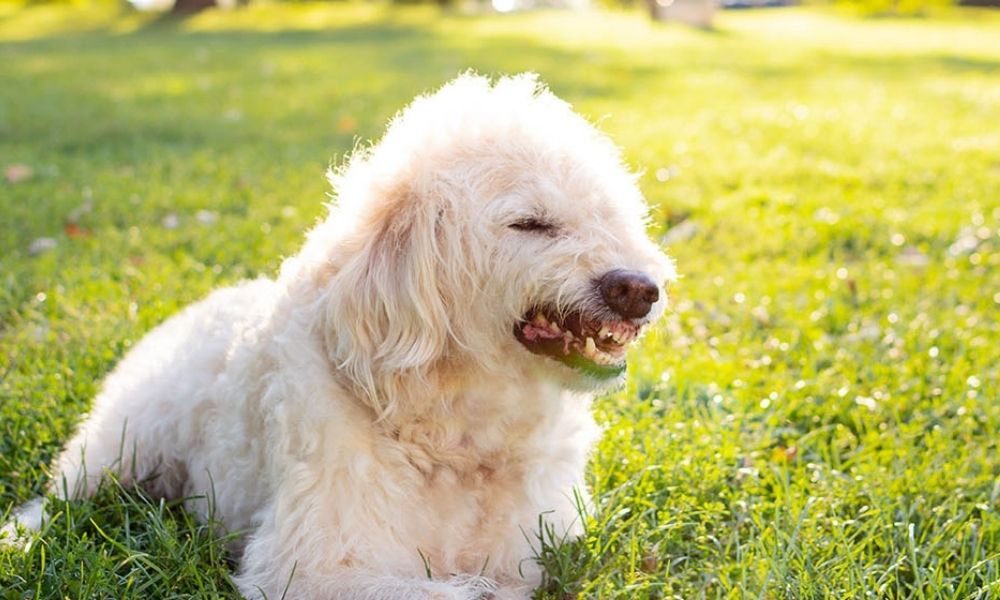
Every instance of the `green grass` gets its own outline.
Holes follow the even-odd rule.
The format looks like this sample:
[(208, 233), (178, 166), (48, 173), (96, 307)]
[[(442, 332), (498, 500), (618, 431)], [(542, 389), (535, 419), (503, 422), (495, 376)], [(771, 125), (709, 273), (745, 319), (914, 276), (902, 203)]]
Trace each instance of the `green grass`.
[[(487, 74), (533, 70), (622, 144), (653, 207), (652, 234), (667, 237), (684, 278), (672, 289), (673, 311), (634, 355), (629, 389), (599, 400), (596, 414), (607, 430), (589, 469), (597, 509), (584, 540), (544, 549), (545, 598), (1000, 598), (1000, 17), (986, 12), (957, 12), (942, 20), (862, 20), (806, 9), (724, 14), (709, 33), (647, 23), (640, 15), (544, 13), (503, 17), (443, 16), (425, 7), (388, 11), (378, 5), (293, 5), (197, 16), (179, 24), (95, 9), (0, 7), (0, 166), (28, 164), (32, 177), (0, 185), (0, 512), (40, 492), (47, 463), (86, 410), (101, 378), (146, 330), (215, 287), (275, 270), (322, 211), (325, 169), (361, 139), (379, 135), (386, 120), (412, 97), (471, 67)], [(232, 596), (222, 544), (178, 508), (108, 486), (96, 502), (67, 504), (29, 553), (0, 551), (0, 598), (147, 598)], [(56, 239), (56, 248), (33, 256), (27, 250), (41, 236)]]

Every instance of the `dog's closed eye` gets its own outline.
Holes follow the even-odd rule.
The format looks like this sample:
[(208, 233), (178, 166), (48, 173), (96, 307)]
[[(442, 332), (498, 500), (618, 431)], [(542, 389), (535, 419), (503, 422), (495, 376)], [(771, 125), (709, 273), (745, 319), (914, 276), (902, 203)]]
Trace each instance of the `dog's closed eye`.
[(510, 228), (518, 231), (547, 234), (553, 234), (556, 230), (556, 226), (552, 221), (539, 217), (527, 217), (509, 224)]

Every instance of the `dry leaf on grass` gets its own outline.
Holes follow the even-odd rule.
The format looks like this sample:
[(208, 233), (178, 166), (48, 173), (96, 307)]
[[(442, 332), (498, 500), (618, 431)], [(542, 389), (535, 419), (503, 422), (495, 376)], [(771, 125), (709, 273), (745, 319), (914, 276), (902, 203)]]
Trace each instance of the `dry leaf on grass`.
[(10, 164), (5, 167), (4, 172), (4, 177), (7, 182), (13, 184), (24, 181), (32, 177), (35, 171), (30, 166), (22, 164)]

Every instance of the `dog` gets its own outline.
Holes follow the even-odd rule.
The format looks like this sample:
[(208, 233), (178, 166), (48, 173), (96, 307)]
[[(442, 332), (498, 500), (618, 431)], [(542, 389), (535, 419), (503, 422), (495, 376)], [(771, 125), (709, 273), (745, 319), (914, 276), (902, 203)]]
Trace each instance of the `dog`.
[[(301, 251), (284, 261), (277, 279), (260, 279), (217, 291), (158, 326), (126, 355), (104, 382), (90, 413), (54, 464), (50, 493), (62, 499), (87, 499), (108, 474), (163, 498), (185, 498), (186, 509), (240, 535), (232, 550), (240, 565), (233, 579), (245, 598), (430, 599), (527, 598), (543, 577), (535, 558), (542, 526), (563, 539), (581, 535), (588, 497), (583, 477), (589, 450), (599, 433), (589, 408), (593, 395), (623, 384), (627, 348), (665, 308), (665, 286), (675, 278), (673, 262), (645, 234), (646, 204), (617, 147), (530, 74), (492, 80), (466, 73), (431, 95), (418, 97), (393, 119), (380, 142), (357, 150), (330, 178), (336, 192), (327, 217), (311, 230)], [(5, 529), (9, 537), (42, 525), (44, 501), (36, 500), (19, 509)]]

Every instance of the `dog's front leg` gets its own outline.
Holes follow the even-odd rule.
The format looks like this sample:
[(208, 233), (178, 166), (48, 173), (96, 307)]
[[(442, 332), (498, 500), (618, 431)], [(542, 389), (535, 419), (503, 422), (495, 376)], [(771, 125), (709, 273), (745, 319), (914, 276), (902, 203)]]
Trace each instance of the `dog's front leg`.
[(534, 587), (530, 585), (521, 585), (509, 586), (501, 585), (484, 597), (490, 600), (530, 600)]
[(463, 576), (441, 581), (385, 575), (359, 569), (344, 568), (323, 574), (302, 572), (298, 569), (284, 581), (279, 580), (257, 581), (254, 573), (243, 573), (237, 579), (237, 584), (244, 597), (254, 600), (278, 600), (282, 598), (294, 598), (298, 600), (524, 600), (528, 595), (510, 595), (505, 591), (497, 589), (495, 583), (485, 577)]
[(476, 600), (526, 598), (527, 596), (510, 596), (489, 578), (475, 575), (457, 575), (446, 579), (434, 580), (417, 573), (402, 575), (385, 565), (365, 564), (353, 559), (349, 548), (341, 548), (333, 556), (328, 546), (308, 544), (308, 535), (296, 536), (297, 540), (281, 539), (277, 531), (265, 524), (250, 540), (242, 557), (239, 573), (234, 579), (243, 597), (254, 600), (278, 600), (282, 598), (300, 600)]

